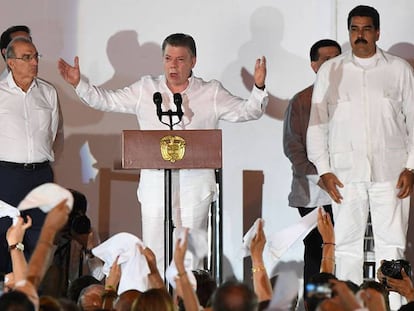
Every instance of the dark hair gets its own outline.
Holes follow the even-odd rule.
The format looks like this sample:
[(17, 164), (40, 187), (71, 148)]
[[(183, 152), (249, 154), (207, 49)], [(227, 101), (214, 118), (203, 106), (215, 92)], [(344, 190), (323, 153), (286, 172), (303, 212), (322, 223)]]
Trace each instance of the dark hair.
[(5, 293), (4, 294), (0, 296), (0, 310), (5, 311), (13, 310), (24, 311), (34, 311), (35, 309), (34, 305), (33, 304), (29, 299), (27, 295), (22, 292), (16, 291), (13, 291)]
[(323, 39), (318, 41), (313, 44), (310, 50), (310, 60), (313, 61), (318, 61), (320, 56), (319, 51), (320, 48), (325, 47), (332, 47), (330, 46), (336, 47), (339, 51), (341, 54), (341, 46), (336, 41), (329, 39)]
[(369, 17), (372, 19), (375, 30), (379, 30), (380, 28), (380, 17), (378, 11), (374, 8), (369, 6), (363, 5), (359, 5), (353, 9), (349, 12), (347, 22), (348, 30), (350, 29), (352, 16), (353, 17), (358, 16), (365, 17)]
[(188, 49), (192, 55), (192, 56), (196, 57), (196, 47), (194, 39), (189, 35), (181, 33), (170, 34), (163, 42), (162, 47), (162, 53), (164, 54), (166, 46), (169, 45), (177, 47), (177, 46), (184, 47), (188, 48)]
[[(29, 34), (30, 37), (31, 33), (31, 32), (29, 27), (24, 25), (15, 25), (17, 26), (12, 26), (5, 30), (2, 34), (0, 38), (0, 50), (6, 49), (8, 45), (12, 40), (12, 34), (16, 32), (25, 32)], [(5, 59), (5, 55), (2, 54), (4, 59)]]
[(241, 282), (232, 280), (233, 281), (227, 281), (223, 283), (217, 289), (213, 296), (212, 301), (212, 309), (215, 311), (250, 311), (257, 310), (258, 305), (258, 301), (257, 297), (255, 293), (248, 285)]

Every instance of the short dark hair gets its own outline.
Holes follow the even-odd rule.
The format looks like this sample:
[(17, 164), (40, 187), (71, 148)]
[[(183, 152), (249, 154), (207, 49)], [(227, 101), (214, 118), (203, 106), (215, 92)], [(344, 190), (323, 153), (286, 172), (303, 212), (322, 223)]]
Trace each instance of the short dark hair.
[(196, 45), (194, 40), (190, 35), (182, 33), (176, 33), (170, 35), (166, 38), (164, 40), (162, 46), (162, 53), (164, 54), (166, 46), (168, 45), (175, 46), (187, 47), (192, 55), (192, 56), (196, 57)]
[(13, 310), (30, 311), (34, 311), (35, 309), (34, 305), (33, 304), (30, 300), (27, 295), (22, 292), (16, 291), (10, 291), (0, 296), (0, 310), (4, 311)]
[(349, 12), (347, 22), (348, 30), (350, 29), (352, 16), (353, 17), (358, 16), (366, 17), (370, 17), (372, 19), (375, 30), (379, 30), (380, 28), (380, 17), (378, 12), (375, 8), (368, 6), (364, 5), (360, 5), (358, 6), (357, 6)]
[(319, 51), (320, 48), (324, 47), (328, 47), (332, 46), (337, 48), (339, 51), (340, 54), (342, 52), (341, 47), (338, 42), (334, 41), (336, 40), (327, 39), (323, 39), (318, 41), (313, 44), (310, 50), (310, 60), (313, 61), (318, 61), (320, 56)]
[[(29, 27), (25, 25), (15, 25), (17, 26), (12, 26), (6, 29), (2, 34), (0, 38), (0, 50), (6, 49), (8, 45), (12, 40), (12, 34), (16, 32), (25, 32), (29, 34), (30, 37), (31, 33), (31, 32)], [(3, 58), (5, 59), (5, 57), (3, 54)]]
[[(250, 311), (257, 310), (258, 304), (258, 299), (255, 293), (248, 285), (238, 281), (232, 280), (223, 283), (218, 287), (213, 296), (212, 301), (212, 309), (216, 311)], [(242, 298), (240, 299), (235, 299), (235, 297)]]

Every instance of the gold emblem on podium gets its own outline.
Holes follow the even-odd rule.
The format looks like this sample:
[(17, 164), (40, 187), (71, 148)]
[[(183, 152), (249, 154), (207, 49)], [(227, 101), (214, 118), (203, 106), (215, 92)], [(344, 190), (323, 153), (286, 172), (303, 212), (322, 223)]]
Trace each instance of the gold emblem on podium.
[(167, 135), (169, 136), (165, 136), (160, 139), (160, 147), (162, 158), (167, 161), (169, 161), (173, 163), (175, 162), (183, 159), (185, 152), (185, 146), (186, 144), (185, 139), (179, 136), (175, 136)]

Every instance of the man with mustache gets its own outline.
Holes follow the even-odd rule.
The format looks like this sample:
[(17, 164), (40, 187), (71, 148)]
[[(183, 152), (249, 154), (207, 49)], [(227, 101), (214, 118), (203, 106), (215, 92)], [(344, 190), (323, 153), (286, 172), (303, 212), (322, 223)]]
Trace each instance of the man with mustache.
[(358, 284), (362, 283), (364, 255), (363, 248), (364, 234), (369, 213), (371, 213), (377, 268), (382, 258), (389, 260), (404, 257), (409, 209), (409, 196), (413, 187), (414, 149), (413, 131), (414, 109), (414, 78), (411, 66), (403, 60), (387, 53), (376, 46), (380, 33), (379, 15), (375, 8), (361, 5), (351, 10), (348, 16), (348, 24), (349, 38), (352, 50), (324, 63), (319, 70), (313, 93), (310, 120), (307, 136), (308, 157), (313, 162), (333, 201), (336, 243), (336, 274), (339, 279), (350, 280)]

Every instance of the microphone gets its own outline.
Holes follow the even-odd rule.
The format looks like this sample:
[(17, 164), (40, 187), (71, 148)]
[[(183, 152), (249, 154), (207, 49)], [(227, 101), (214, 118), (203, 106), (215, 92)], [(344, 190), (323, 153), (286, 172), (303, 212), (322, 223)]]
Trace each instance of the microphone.
[(180, 93), (175, 93), (173, 96), (174, 102), (177, 108), (177, 115), (180, 122), (183, 116), (182, 105), (182, 97)]
[(153, 94), (153, 101), (156, 106), (156, 112), (159, 119), (161, 122), (162, 116), (162, 110), (161, 106), (162, 100), (162, 96), (160, 92), (157, 92)]

